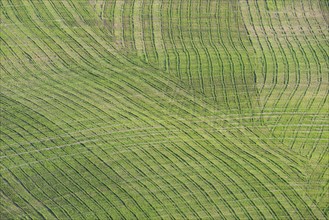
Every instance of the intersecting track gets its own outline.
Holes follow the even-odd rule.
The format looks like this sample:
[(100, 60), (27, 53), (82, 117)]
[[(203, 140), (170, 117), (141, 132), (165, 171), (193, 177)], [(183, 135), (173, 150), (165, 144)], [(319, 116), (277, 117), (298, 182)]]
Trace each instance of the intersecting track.
[(327, 219), (329, 214), (328, 91), (328, 6), (326, 1), (293, 0), (285, 1), (167, 0), (60, 0), (48, 1), (18, 0), (1, 0), (1, 65), (1, 217), (5, 219), (31, 218), (36, 219), (196, 219), (204, 218), (219, 219)]

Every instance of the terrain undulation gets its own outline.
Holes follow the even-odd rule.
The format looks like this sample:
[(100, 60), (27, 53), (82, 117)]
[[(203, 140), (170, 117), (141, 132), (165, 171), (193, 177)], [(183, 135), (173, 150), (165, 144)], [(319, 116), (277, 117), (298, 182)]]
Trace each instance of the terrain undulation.
[(329, 79), (329, 2), (324, 0), (61, 0), (0, 0), (1, 139), (1, 152), (0, 219), (329, 219), (329, 104), (328, 99)]

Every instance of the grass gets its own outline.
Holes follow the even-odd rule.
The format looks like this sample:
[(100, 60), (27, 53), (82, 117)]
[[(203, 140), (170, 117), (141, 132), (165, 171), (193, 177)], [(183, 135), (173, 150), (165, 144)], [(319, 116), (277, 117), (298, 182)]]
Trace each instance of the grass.
[(328, 131), (328, 5), (323, 1), (294, 0), (284, 1), (252, 1), (238, 0), (230, 1), (198, 0), (164, 1), (158, 0), (54, 1), (1, 0), (1, 50), (1, 213), (1, 219), (37, 219), (198, 219), (202, 218), (223, 219), (258, 219), (263, 218), (286, 219), (327, 219), (329, 215)]

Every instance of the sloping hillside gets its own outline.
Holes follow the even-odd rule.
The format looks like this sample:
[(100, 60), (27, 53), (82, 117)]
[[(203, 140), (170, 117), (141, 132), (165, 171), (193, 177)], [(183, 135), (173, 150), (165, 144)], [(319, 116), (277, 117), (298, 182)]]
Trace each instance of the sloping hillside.
[(1, 16), (0, 48), (1, 94), (1, 219), (241, 219), (329, 219), (329, 111), (328, 96), (329, 6), (326, 0), (252, 0), (167, 0), (43, 0), (0, 0)]

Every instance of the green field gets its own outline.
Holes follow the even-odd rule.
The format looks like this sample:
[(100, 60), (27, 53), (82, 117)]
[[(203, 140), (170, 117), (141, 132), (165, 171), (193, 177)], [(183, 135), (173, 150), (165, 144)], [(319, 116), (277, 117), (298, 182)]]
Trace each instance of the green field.
[(1, 152), (0, 219), (250, 219), (329, 219), (329, 2), (325, 0), (44, 0), (0, 0), (1, 136), (0, 140)]

